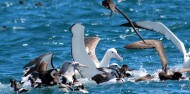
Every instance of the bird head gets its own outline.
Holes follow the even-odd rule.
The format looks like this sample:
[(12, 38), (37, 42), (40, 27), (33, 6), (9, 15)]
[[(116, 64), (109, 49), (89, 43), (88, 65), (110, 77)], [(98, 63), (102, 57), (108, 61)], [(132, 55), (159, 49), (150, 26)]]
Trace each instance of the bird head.
[(111, 58), (115, 58), (121, 61), (122, 63), (123, 59), (119, 54), (118, 54), (116, 49), (115, 48), (111, 48), (107, 50), (106, 54)]

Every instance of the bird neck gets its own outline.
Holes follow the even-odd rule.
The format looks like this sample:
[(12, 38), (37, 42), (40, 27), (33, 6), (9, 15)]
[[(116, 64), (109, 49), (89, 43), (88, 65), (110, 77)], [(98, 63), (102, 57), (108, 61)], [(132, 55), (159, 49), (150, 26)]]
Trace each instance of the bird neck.
[(99, 65), (99, 67), (109, 67), (110, 59), (112, 59), (108, 56), (107, 52), (106, 52)]

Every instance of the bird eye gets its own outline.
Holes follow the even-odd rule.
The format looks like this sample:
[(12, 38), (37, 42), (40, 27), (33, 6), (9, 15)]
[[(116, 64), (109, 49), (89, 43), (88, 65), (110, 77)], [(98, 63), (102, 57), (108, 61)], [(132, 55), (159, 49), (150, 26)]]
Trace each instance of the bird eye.
[(115, 52), (110, 52), (113, 53)]

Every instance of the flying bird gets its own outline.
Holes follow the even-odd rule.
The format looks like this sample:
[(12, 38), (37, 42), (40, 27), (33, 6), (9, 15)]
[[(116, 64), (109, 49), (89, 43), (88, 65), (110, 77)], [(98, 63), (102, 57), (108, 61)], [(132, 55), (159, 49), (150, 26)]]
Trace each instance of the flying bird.
[[(172, 40), (171, 41), (180, 51), (183, 55), (184, 59), (183, 67), (186, 68), (190, 68), (190, 48), (189, 51), (187, 51), (183, 42), (171, 31), (162, 23), (160, 22), (156, 22), (144, 21), (140, 21), (138, 22), (133, 22), (133, 23), (136, 27), (141, 28), (152, 31), (157, 32), (164, 35), (168, 40)], [(132, 26), (128, 23), (124, 23), (126, 24), (122, 24), (121, 26)]]

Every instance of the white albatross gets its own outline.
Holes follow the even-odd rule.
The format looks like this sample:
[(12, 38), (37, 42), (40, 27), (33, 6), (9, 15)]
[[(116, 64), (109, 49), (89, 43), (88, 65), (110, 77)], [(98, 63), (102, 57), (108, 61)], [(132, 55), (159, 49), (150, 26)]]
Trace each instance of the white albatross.
[[(140, 21), (138, 22), (134, 22), (135, 27), (140, 28), (141, 28), (157, 32), (162, 34), (169, 40), (171, 40), (174, 45), (180, 50), (183, 55), (184, 59), (183, 67), (186, 68), (190, 68), (190, 48), (188, 52), (186, 50), (184, 45), (182, 41), (179, 40), (177, 36), (168, 29), (165, 25), (160, 22), (156, 22), (144, 21)], [(120, 26), (130, 26), (128, 23), (127, 24), (123, 24)]]
[(88, 66), (83, 65), (78, 62), (74, 62), (70, 63), (71, 62), (65, 62), (65, 64), (64, 62), (60, 71), (60, 74), (66, 78), (66, 80), (73, 83), (73, 77), (75, 74), (75, 70), (76, 70), (81, 74), (79, 75), (83, 76), (80, 72), (79, 67), (89, 68), (88, 67)]
[[(90, 78), (100, 72), (95, 68), (104, 67), (108, 67), (110, 62), (111, 57), (112, 58), (116, 58), (122, 61), (123, 59), (123, 58), (119, 56), (115, 48), (108, 49), (100, 63), (98, 60), (96, 56), (95, 57), (95, 53), (94, 49), (99, 40), (97, 37), (93, 42), (89, 40), (89, 41), (90, 42), (85, 41), (84, 34), (84, 29), (85, 27), (79, 23), (78, 23), (71, 26), (70, 31), (71, 31), (73, 36), (72, 37), (72, 56), (74, 61), (79, 62), (84, 65), (89, 66), (89, 68), (80, 68), (81, 72), (85, 78)], [(90, 53), (86, 51), (86, 47), (88, 47), (89, 50), (87, 50), (91, 52)], [(89, 46), (90, 44), (94, 46), (90, 47)], [(85, 42), (86, 42), (86, 46), (85, 47)]]

